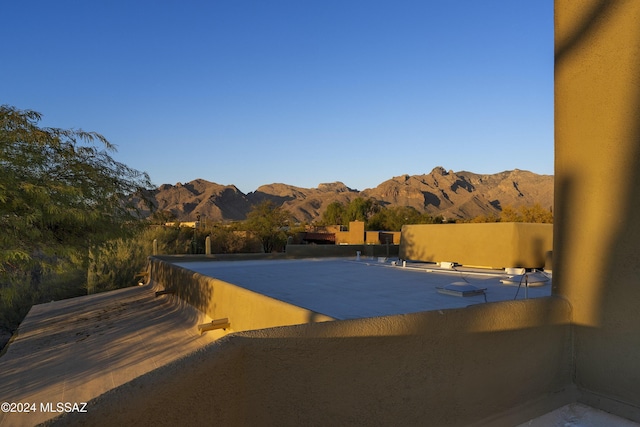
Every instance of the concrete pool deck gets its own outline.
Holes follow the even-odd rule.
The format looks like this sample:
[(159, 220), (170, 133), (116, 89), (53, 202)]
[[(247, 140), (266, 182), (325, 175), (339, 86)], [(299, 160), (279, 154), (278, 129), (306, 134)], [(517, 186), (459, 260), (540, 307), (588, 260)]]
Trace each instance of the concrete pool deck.
[[(422, 263), (408, 263), (406, 267), (392, 265), (392, 260), (381, 262), (376, 259), (359, 259), (351, 258), (236, 261), (206, 261), (178, 262), (174, 264), (189, 270), (239, 286), (288, 303), (326, 315), (339, 320), (383, 316), (453, 308), (462, 308), (470, 305), (518, 299), (543, 297), (551, 295), (551, 280), (542, 286), (532, 286), (528, 288), (502, 284), (500, 280), (508, 277), (504, 271), (457, 267), (453, 269), (439, 269), (436, 264)], [(437, 290), (452, 283), (467, 283), (479, 288), (486, 288), (486, 296), (480, 295), (463, 297), (441, 294)]]

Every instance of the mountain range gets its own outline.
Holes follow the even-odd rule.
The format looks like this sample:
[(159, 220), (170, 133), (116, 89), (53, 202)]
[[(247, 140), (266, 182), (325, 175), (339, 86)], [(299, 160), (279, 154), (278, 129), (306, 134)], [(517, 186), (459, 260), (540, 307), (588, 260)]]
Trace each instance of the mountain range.
[(150, 194), (159, 212), (169, 212), (180, 221), (195, 221), (197, 214), (210, 221), (232, 221), (245, 219), (252, 206), (265, 200), (269, 200), (289, 211), (298, 222), (311, 222), (320, 218), (328, 205), (336, 201), (345, 204), (358, 197), (371, 198), (386, 206), (411, 206), (419, 211), (452, 219), (468, 219), (482, 215), (499, 215), (503, 207), (531, 206), (537, 203), (546, 209), (553, 209), (553, 175), (541, 175), (518, 169), (492, 174), (478, 174), (466, 171), (454, 172), (437, 166), (429, 173), (421, 175), (404, 175), (391, 178), (375, 187), (359, 191), (348, 187), (341, 182), (319, 184), (318, 188), (303, 188), (286, 184), (276, 183), (260, 186), (256, 191), (244, 194), (235, 185), (222, 185), (202, 179), (174, 185), (166, 184), (160, 186)]

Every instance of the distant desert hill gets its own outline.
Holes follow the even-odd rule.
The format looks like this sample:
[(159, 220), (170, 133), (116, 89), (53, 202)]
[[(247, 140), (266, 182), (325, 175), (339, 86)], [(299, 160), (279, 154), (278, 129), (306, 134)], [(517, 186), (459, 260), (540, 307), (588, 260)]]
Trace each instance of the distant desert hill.
[(428, 174), (411, 176), (407, 175), (396, 177), (382, 183), (375, 188), (364, 190), (361, 196), (373, 198), (391, 205), (411, 206), (422, 212), (426, 212), (433, 215), (442, 215), (449, 218), (471, 218), (481, 215), (499, 215), (504, 206), (530, 206), (538, 203), (544, 208), (553, 208), (553, 176), (535, 174), (527, 171), (515, 170), (488, 175), (482, 175), (464, 171), (459, 172), (447, 171), (441, 167), (436, 167)]
[(437, 166), (430, 173), (422, 175), (404, 175), (392, 178), (373, 188), (360, 191), (352, 189), (340, 182), (321, 184), (316, 188), (304, 188), (277, 183), (260, 186), (256, 191), (245, 194), (233, 185), (223, 186), (200, 178), (185, 184), (161, 185), (152, 194), (158, 211), (169, 211), (182, 221), (194, 221), (197, 213), (211, 221), (244, 220), (252, 206), (265, 200), (270, 200), (289, 211), (297, 221), (311, 222), (319, 218), (329, 204), (336, 201), (346, 204), (358, 197), (375, 199), (384, 206), (412, 206), (419, 211), (454, 219), (471, 218), (481, 215), (499, 215), (504, 206), (530, 206), (538, 203), (544, 208), (553, 209), (553, 177), (516, 169), (495, 174), (483, 175), (465, 171), (455, 172)]

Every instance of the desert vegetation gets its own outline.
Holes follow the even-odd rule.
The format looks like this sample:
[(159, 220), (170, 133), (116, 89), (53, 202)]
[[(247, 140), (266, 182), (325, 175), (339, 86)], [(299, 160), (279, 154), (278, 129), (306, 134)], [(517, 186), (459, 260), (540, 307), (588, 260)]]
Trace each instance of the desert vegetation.
[(111, 153), (116, 149), (99, 133), (39, 126), (41, 115), (35, 111), (18, 109), (10, 106), (0, 106), (0, 241), (0, 328), (13, 330), (33, 303), (77, 295), (86, 292), (89, 274), (95, 255), (105, 245), (117, 239), (126, 239), (137, 232), (140, 223), (137, 206), (129, 202), (132, 194), (144, 202), (144, 192), (152, 189), (149, 177), (144, 173), (130, 168), (112, 158)]
[(516, 222), (539, 223), (553, 223), (553, 214), (552, 209), (544, 209), (538, 202), (532, 206), (519, 206), (521, 207), (505, 206), (501, 211), (499, 216), (495, 215), (480, 215), (466, 222), (478, 223), (487, 222)]
[[(159, 254), (200, 254), (205, 252), (205, 240), (209, 238), (213, 254), (283, 251), (288, 241), (307, 229), (309, 224), (301, 223), (284, 207), (267, 198), (252, 205), (245, 219), (234, 221), (206, 221), (204, 217), (186, 228), (170, 210), (154, 210), (153, 187), (147, 175), (114, 160), (110, 155), (116, 149), (100, 133), (42, 127), (40, 113), (1, 105), (0, 110), (0, 301), (0, 343), (16, 329), (32, 305), (82, 295), (136, 285), (155, 244)], [(372, 197), (356, 197), (345, 202), (335, 201), (327, 205), (316, 225), (345, 225), (354, 220), (364, 221), (367, 230), (399, 231), (404, 224), (445, 223), (443, 216), (420, 212), (416, 207), (391, 204)], [(552, 212), (537, 206), (504, 207), (499, 216), (477, 216), (472, 222), (504, 221), (537, 222), (552, 222)]]
[(328, 205), (319, 222), (320, 225), (342, 225), (347, 226), (350, 221), (364, 221), (366, 230), (401, 231), (402, 225), (409, 224), (425, 224), (442, 223), (444, 220), (442, 216), (433, 216), (426, 213), (421, 213), (413, 207), (409, 206), (391, 206), (387, 207), (381, 204), (375, 199), (358, 197), (346, 204), (338, 202), (333, 202)]

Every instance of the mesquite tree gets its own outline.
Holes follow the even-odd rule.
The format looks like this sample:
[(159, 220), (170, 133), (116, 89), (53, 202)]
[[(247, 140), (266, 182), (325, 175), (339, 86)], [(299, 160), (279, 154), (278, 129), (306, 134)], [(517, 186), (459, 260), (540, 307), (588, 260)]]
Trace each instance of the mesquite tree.
[(264, 253), (270, 253), (285, 245), (287, 238), (286, 230), (289, 224), (291, 217), (290, 213), (271, 201), (267, 200), (255, 205), (248, 214), (245, 223), (246, 230), (259, 239), (262, 244)]
[(0, 107), (0, 231), (0, 286), (13, 275), (30, 274), (36, 287), (39, 270), (56, 268), (65, 260), (73, 259), (87, 264), (90, 249), (110, 239), (126, 234), (138, 220), (136, 206), (151, 187), (148, 175), (114, 160), (109, 153), (116, 149), (99, 133), (38, 126), (42, 115), (32, 110), (21, 110), (6, 105)]

